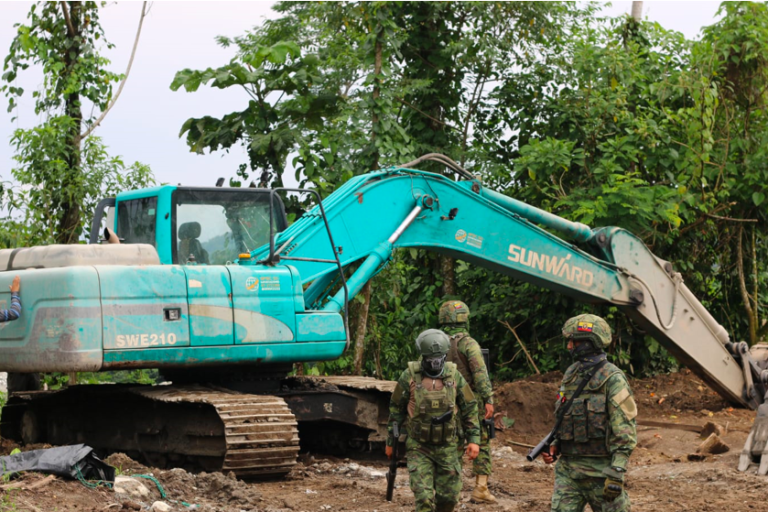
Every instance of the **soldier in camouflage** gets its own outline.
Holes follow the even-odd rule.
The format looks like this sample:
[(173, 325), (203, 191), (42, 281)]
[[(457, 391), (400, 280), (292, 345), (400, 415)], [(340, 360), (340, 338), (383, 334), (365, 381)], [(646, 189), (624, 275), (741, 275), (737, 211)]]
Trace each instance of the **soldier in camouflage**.
[(630, 456), (637, 443), (636, 424), (637, 408), (626, 377), (620, 369), (606, 361), (605, 348), (611, 343), (611, 330), (606, 321), (596, 315), (581, 315), (568, 320), (563, 327), (563, 334), (568, 342), (568, 348), (574, 358), (574, 362), (565, 373), (555, 408), (567, 402), (575, 392), (584, 376), (596, 371), (565, 415), (558, 434), (557, 442), (550, 447), (550, 453), (543, 454), (545, 462), (552, 463), (560, 453), (556, 467), (551, 512), (583, 512), (588, 502), (594, 512), (630, 512), (630, 500), (624, 488), (624, 478)]
[[(469, 384), (478, 399), (479, 420), (492, 419), (494, 411), (492, 386), (479, 344), (469, 334), (469, 323), (470, 311), (466, 304), (460, 301), (447, 301), (440, 306), (438, 321), (442, 330), (450, 336), (451, 345), (448, 357), (448, 361), (456, 364), (460, 373)], [(476, 484), (471, 497), (472, 501), (482, 503), (493, 503), (497, 501), (488, 488), (488, 479), (492, 472), (490, 440), (486, 429), (482, 428), (481, 433), (480, 453), (473, 463), (473, 474), (476, 478)]]
[(407, 416), (407, 463), (410, 476), (410, 485), (415, 497), (416, 512), (452, 512), (458, 502), (461, 489), (461, 456), (458, 450), (459, 432), (462, 427), (468, 442), (466, 453), (472, 460), (479, 454), (480, 430), (478, 422), (477, 403), (471, 389), (454, 364), (446, 361), (450, 345), (449, 338), (442, 331), (431, 329), (422, 332), (416, 340), (422, 357), (420, 362), (411, 362), (399, 378), (391, 399), (386, 452), (388, 458), (392, 457), (394, 443), (398, 441), (393, 438), (393, 422), (403, 425)]

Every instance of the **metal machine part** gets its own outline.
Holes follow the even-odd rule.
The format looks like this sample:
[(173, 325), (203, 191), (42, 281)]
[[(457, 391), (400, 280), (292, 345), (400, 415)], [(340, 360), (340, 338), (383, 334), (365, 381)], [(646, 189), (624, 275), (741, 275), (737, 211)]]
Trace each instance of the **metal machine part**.
[(239, 478), (286, 475), (295, 464), (299, 449), (298, 424), (283, 398), (274, 396), (251, 395), (199, 386), (104, 386), (82, 385), (58, 391), (19, 393), (12, 396), (4, 408), (0, 433), (5, 438), (20, 440), (27, 444), (42, 442), (62, 445), (83, 442), (103, 452), (122, 451), (158, 467), (173, 465), (213, 471), (234, 472)]
[[(100, 371), (138, 367), (195, 373), (209, 367), (254, 367), (336, 359), (349, 345), (345, 318), (347, 301), (386, 265), (394, 249), (415, 247), (435, 251), (593, 304), (610, 304), (624, 312), (729, 402), (753, 408), (763, 407), (766, 397), (766, 356), (730, 342), (727, 331), (704, 309), (669, 263), (658, 259), (637, 236), (617, 227), (588, 228), (485, 188), (474, 176), (443, 155), (427, 155), (411, 164), (427, 159), (439, 161), (466, 179), (457, 182), (440, 175), (399, 166), (354, 177), (290, 226), (273, 192), (260, 189), (185, 189), (167, 186), (121, 194), (115, 201), (117, 235), (128, 243), (152, 243), (162, 265), (80, 265), (19, 271), (23, 282), (22, 317), (0, 329), (0, 370), (20, 372), (59, 371)], [(333, 420), (373, 433), (373, 414), (364, 411), (356, 391), (337, 385), (335, 390), (290, 390), (284, 396), (299, 418), (318, 424)], [(755, 425), (748, 452), (753, 459), (764, 450), (767, 429)], [(180, 247), (198, 254), (193, 265), (175, 265)], [(4, 292), (14, 274), (0, 272), (0, 302)], [(183, 404), (215, 410), (217, 404), (184, 400)], [(580, 245), (560, 239), (552, 231), (564, 234)], [(152, 398), (152, 404), (181, 405)], [(39, 424), (29, 415), (25, 425)]]

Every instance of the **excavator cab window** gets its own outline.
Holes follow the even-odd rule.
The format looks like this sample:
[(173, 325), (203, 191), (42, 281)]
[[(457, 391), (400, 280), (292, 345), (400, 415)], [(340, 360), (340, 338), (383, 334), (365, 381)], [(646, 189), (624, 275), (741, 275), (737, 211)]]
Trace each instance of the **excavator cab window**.
[[(192, 263), (218, 265), (230, 264), (237, 261), (239, 254), (250, 252), (269, 242), (270, 219), (269, 191), (258, 189), (189, 189), (179, 188), (174, 193), (173, 206), (173, 226), (175, 237), (173, 260), (178, 264), (187, 264)], [(286, 221), (282, 201), (273, 210), (273, 220), (276, 232), (285, 229)]]
[(157, 196), (121, 201), (118, 203), (118, 232), (124, 243), (141, 243), (156, 246), (156, 228), (157, 206)]

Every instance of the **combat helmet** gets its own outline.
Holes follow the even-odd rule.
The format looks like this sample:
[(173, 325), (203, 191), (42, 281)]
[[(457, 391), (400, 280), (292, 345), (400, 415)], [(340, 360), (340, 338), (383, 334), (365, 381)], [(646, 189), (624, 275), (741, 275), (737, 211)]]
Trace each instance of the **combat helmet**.
[(422, 369), (427, 376), (434, 378), (440, 377), (442, 375), (450, 346), (450, 340), (444, 332), (436, 329), (428, 329), (419, 334), (416, 341), (417, 346), (422, 357)]
[(470, 312), (468, 307), (463, 301), (451, 300), (443, 303), (440, 307), (438, 321), (439, 325), (464, 324), (469, 324)]
[(589, 340), (595, 351), (602, 352), (609, 346), (612, 340), (611, 328), (605, 320), (598, 316), (590, 314), (583, 314), (567, 320), (562, 329), (562, 334), (566, 339), (581, 340)]

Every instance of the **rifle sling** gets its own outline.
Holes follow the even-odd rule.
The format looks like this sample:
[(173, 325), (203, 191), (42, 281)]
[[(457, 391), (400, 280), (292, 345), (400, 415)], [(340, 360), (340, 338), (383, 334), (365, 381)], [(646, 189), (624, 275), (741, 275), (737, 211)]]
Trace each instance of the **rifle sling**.
[(565, 415), (566, 415), (575, 399), (580, 396), (586, 386), (594, 376), (607, 362), (607, 360), (603, 360), (594, 365), (594, 369), (580, 381), (579, 385), (573, 396), (558, 410), (558, 416), (552, 432), (553, 436), (556, 437)]

